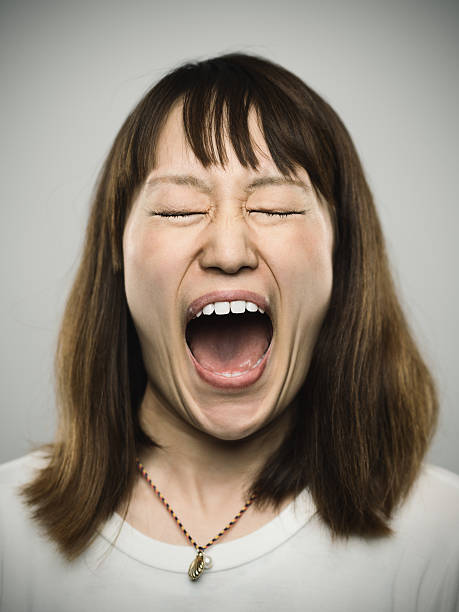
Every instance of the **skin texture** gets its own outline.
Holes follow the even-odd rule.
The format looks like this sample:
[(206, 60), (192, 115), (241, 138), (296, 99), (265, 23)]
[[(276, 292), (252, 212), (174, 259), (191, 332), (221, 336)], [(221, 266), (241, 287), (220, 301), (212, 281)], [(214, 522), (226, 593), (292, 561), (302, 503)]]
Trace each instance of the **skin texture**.
[[(304, 169), (297, 169), (296, 177), (305, 185), (267, 184), (247, 191), (247, 186), (260, 177), (283, 179), (272, 160), (253, 112), (248, 120), (260, 164), (259, 169), (243, 168), (227, 141), (228, 164), (204, 168), (184, 140), (180, 106), (173, 108), (159, 138), (155, 166), (131, 206), (123, 237), (126, 296), (138, 335), (149, 380), (141, 409), (141, 422), (146, 431), (162, 446), (141, 458), (148, 472), (196, 539), (211, 539), (243, 505), (245, 488), (280, 440), (288, 422), (288, 408), (304, 380), (310, 361), (312, 351), (329, 303), (332, 285), (333, 231), (327, 204), (316, 194)], [(261, 378), (244, 389), (219, 389), (200, 379), (185, 349), (186, 309), (194, 299), (213, 290), (248, 289), (267, 297), (271, 308), (274, 329), (271, 355)], [(156, 503), (146, 483), (141, 481), (135, 489), (128, 521), (149, 535), (172, 543), (187, 544), (184, 538), (160, 503)], [(240, 536), (273, 518), (272, 511), (263, 513), (250, 509), (245, 517), (224, 539)], [(174, 175), (193, 176), (205, 185), (175, 184), (173, 180), (157, 178)], [(199, 213), (175, 218), (160, 216), (165, 213)], [(282, 219), (266, 212), (295, 212)]]

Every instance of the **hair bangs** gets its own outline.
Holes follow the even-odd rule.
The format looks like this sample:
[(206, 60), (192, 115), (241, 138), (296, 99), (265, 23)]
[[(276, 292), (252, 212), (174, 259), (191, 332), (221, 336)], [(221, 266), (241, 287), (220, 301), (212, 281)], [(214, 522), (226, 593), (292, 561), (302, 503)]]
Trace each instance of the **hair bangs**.
[(183, 111), (182, 116), (186, 139), (194, 154), (204, 167), (211, 165), (219, 165), (224, 167), (228, 162), (227, 142), (231, 145), (241, 165), (257, 170), (261, 151), (254, 141), (249, 122), (250, 113), (255, 113), (255, 117), (274, 163), (280, 172), (284, 175), (294, 174), (298, 165), (303, 166), (304, 155), (298, 155), (299, 148), (291, 141), (295, 134), (294, 125), (298, 126), (301, 122), (298, 111), (293, 102), (276, 84), (265, 82), (263, 89), (267, 95), (260, 94), (260, 85), (247, 75), (242, 68), (219, 61), (217, 67), (210, 65), (192, 65), (193, 79), (188, 80), (188, 88), (182, 94)]

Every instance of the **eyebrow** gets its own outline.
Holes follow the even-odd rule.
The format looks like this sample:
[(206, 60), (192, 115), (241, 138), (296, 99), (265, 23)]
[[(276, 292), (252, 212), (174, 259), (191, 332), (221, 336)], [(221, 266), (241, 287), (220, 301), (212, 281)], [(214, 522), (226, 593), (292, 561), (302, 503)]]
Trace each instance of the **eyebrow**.
[[(212, 194), (212, 187), (202, 180), (192, 175), (162, 175), (164, 176), (153, 177), (147, 181), (146, 185), (150, 187), (154, 187), (159, 184), (166, 183), (189, 186), (207, 194)], [(260, 187), (276, 185), (293, 185), (301, 188), (309, 194), (311, 190), (311, 186), (299, 179), (290, 177), (272, 176), (264, 176), (258, 178), (253, 181), (245, 188), (245, 192), (250, 193)]]
[(146, 184), (147, 186), (152, 187), (156, 186), (157, 184), (166, 183), (189, 186), (197, 189), (205, 193), (209, 194), (212, 192), (212, 188), (208, 184), (194, 176), (190, 175), (163, 175), (165, 176), (154, 177), (148, 180)]
[(310, 192), (311, 188), (307, 183), (298, 179), (290, 177), (267, 176), (265, 177), (261, 177), (256, 179), (246, 187), (246, 192), (251, 192), (260, 187), (274, 185), (292, 185), (297, 186), (303, 189), (307, 192)]

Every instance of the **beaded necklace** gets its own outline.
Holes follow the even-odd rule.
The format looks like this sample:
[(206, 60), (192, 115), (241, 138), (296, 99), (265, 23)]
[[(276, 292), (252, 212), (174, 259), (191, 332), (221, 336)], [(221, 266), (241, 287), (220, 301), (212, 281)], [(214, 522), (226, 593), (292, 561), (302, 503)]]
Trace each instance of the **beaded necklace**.
[(254, 493), (251, 497), (241, 509), (227, 525), (213, 538), (204, 546), (199, 546), (185, 528), (165, 498), (153, 483), (138, 458), (136, 462), (138, 470), (148, 483), (166, 508), (186, 537), (196, 550), (197, 554), (189, 567), (188, 574), (191, 580), (195, 581), (199, 579), (205, 569), (212, 567), (212, 561), (210, 557), (203, 552), (217, 541), (223, 535), (238, 521), (255, 499), (256, 495)]

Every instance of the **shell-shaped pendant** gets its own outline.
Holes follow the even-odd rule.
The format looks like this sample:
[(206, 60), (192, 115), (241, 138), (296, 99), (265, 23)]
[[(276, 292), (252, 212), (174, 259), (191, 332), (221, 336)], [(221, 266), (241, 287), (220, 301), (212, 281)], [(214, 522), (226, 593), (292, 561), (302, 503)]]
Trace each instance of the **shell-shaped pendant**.
[(205, 568), (205, 560), (203, 552), (199, 550), (195, 558), (190, 565), (188, 572), (188, 574), (191, 580), (195, 581), (199, 579)]

